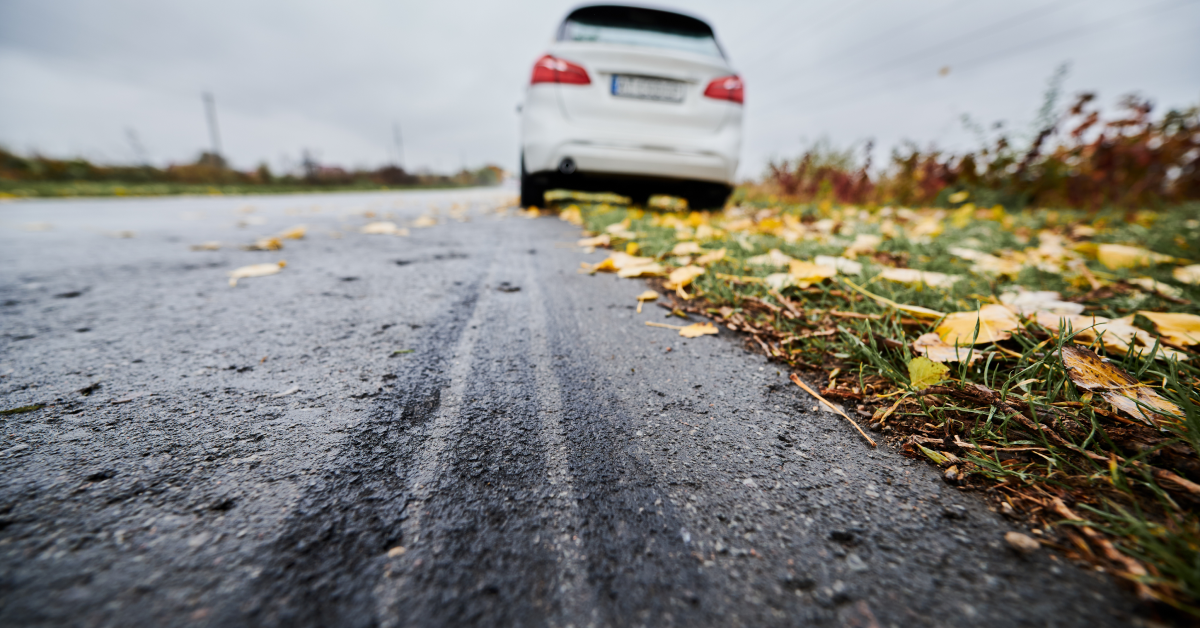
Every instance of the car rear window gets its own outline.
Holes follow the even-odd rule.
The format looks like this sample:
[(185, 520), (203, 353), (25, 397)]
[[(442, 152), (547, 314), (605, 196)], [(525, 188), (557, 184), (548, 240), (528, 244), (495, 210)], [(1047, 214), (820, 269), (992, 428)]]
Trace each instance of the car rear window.
[(559, 41), (576, 41), (639, 46), (677, 50), (719, 57), (723, 55), (712, 30), (706, 23), (695, 18), (671, 12), (636, 7), (614, 6), (591, 6), (577, 9), (566, 18), (559, 32)]

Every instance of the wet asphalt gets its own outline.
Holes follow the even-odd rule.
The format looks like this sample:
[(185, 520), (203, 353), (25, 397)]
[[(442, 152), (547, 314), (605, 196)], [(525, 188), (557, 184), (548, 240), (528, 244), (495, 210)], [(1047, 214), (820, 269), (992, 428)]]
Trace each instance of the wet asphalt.
[[(1022, 557), (1009, 549), (1002, 536), (1017, 527), (989, 509), (981, 497), (944, 484), (936, 471), (885, 446), (871, 450), (840, 417), (818, 409), (778, 366), (748, 351), (734, 332), (688, 340), (644, 321), (667, 322), (660, 307), (635, 308), (641, 281), (576, 273), (580, 262), (603, 259), (572, 246), (579, 229), (553, 218), (529, 219), (498, 209), (514, 196), (508, 189), (400, 193), (12, 202), (0, 205), (0, 410), (44, 403), (44, 408), (0, 417), (0, 624), (14, 626), (1115, 626), (1133, 622), (1135, 600), (1108, 577), (1042, 552)], [(278, 251), (246, 251), (235, 247), (303, 222), (309, 233)], [(403, 237), (358, 233), (371, 219), (410, 223), (422, 214), (439, 222)], [(226, 273), (239, 265), (287, 261), (282, 273), (227, 285)], [(225, 245), (218, 251), (192, 251), (188, 246), (215, 239)]]

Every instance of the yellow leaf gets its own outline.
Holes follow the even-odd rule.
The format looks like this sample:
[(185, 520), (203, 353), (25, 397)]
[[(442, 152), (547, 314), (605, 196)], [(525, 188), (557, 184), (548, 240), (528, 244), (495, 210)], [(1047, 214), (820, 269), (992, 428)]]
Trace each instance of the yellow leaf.
[(921, 271), (913, 269), (885, 268), (878, 274), (882, 278), (894, 282), (915, 285), (922, 284), (937, 288), (950, 288), (963, 277), (930, 271)]
[(655, 291), (651, 290), (647, 290), (637, 296), (637, 301), (653, 301), (658, 299), (660, 295)]
[(1083, 347), (1068, 345), (1062, 348), (1060, 355), (1069, 377), (1081, 389), (1097, 392), (1117, 408), (1152, 426), (1158, 426), (1160, 422), (1176, 420), (1163, 415), (1183, 415), (1181, 409), (1135, 379), (1112, 362)]
[(1155, 324), (1157, 331), (1165, 338), (1175, 344), (1189, 346), (1200, 343), (1200, 316), (1184, 313), (1162, 313), (1146, 311), (1138, 311), (1137, 314), (1145, 317)]
[(304, 238), (306, 234), (306, 225), (297, 225), (280, 233), (278, 236), (281, 239), (294, 239), (298, 240)]
[(679, 335), (688, 338), (693, 338), (705, 335), (714, 335), (718, 333), (717, 328), (710, 322), (708, 323), (696, 323), (685, 326), (679, 330)]
[(925, 357), (917, 357), (910, 361), (908, 365), (911, 387), (918, 391), (923, 390), (943, 380), (949, 371), (945, 365), (936, 363)]
[(582, 216), (579, 207), (575, 205), (572, 205), (559, 213), (559, 219), (565, 221), (577, 226), (582, 226), (583, 222)]
[(603, 234), (589, 238), (584, 238), (577, 241), (577, 245), (581, 247), (608, 247), (611, 243), (611, 236), (607, 234)]
[(1096, 250), (1096, 256), (1098, 261), (1109, 269), (1133, 268), (1174, 261), (1173, 257), (1153, 252), (1143, 248), (1133, 246), (1117, 244), (1098, 244)]
[(625, 252), (630, 255), (635, 255), (639, 252), (640, 246), (637, 242), (628, 242), (625, 248)]
[(690, 265), (671, 271), (664, 285), (667, 289), (674, 290), (687, 286), (696, 278), (705, 273), (705, 268)]
[(285, 260), (277, 263), (266, 263), (244, 266), (236, 269), (228, 273), (230, 286), (235, 288), (239, 279), (267, 276), (279, 273), (286, 264)]
[[(417, 218), (411, 225), (415, 228), (422, 228), (435, 226), (437, 224), (437, 220), (430, 216), (423, 215)], [(537, 212), (536, 208), (532, 208), (528, 211), (536, 217), (537, 216)]]
[(1192, 285), (1196, 285), (1200, 284), (1200, 264), (1194, 264), (1188, 266), (1178, 267), (1173, 270), (1173, 277), (1179, 282)]
[(966, 200), (969, 196), (969, 191), (963, 190), (949, 195), (947, 200), (951, 203), (960, 203)]
[(254, 244), (243, 248), (250, 250), (267, 250), (271, 251), (283, 249), (282, 243), (279, 238), (273, 237), (264, 237), (256, 240)]
[(617, 271), (618, 276), (622, 278), (644, 277), (651, 276), (661, 276), (665, 271), (663, 266), (654, 262), (649, 263), (623, 267)]
[[(949, 345), (966, 345), (991, 343), (1007, 339), (1011, 336), (1010, 331), (1020, 328), (1020, 322), (1010, 310), (1002, 305), (990, 304), (983, 306), (979, 311), (957, 312), (948, 314), (934, 331)], [(978, 336), (976, 338), (975, 329), (978, 323)]]
[(1023, 268), (1023, 264), (1011, 259), (1005, 259), (964, 247), (952, 247), (947, 250), (957, 257), (975, 262), (972, 266), (972, 271), (985, 274), (1015, 276), (1020, 273)]
[(970, 348), (950, 345), (944, 342), (937, 333), (927, 333), (918, 337), (912, 344), (913, 349), (918, 353), (925, 356), (931, 360), (939, 363), (966, 361), (970, 355), (970, 361), (974, 362), (983, 358), (981, 352)]
[(694, 260), (694, 264), (702, 266), (706, 266), (717, 262), (725, 258), (727, 252), (725, 248), (722, 248), (717, 250), (704, 253)]
[(799, 287), (806, 288), (815, 283), (819, 283), (826, 279), (837, 275), (837, 269), (832, 266), (821, 265), (803, 261), (794, 260), (789, 263), (789, 275)]

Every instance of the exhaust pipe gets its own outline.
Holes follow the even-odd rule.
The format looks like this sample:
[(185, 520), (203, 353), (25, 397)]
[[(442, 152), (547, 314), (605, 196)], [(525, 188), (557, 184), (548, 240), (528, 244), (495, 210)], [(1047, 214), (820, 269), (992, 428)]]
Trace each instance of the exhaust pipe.
[(576, 172), (576, 163), (569, 157), (563, 159), (558, 166), (559, 173), (566, 175), (570, 175)]

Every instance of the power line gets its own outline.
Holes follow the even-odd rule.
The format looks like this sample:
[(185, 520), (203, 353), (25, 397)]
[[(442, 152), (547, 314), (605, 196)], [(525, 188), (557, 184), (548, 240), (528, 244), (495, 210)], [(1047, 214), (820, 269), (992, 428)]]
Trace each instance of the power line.
[[(1107, 20), (1077, 28), (1059, 32), (1030, 42), (1021, 43), (998, 52), (974, 58), (957, 65), (960, 69), (985, 66), (995, 62), (1003, 60), (1013, 53), (1023, 53), (1046, 47), (1064, 41), (1126, 23), (1131, 19), (1143, 18), (1190, 4), (1186, 0), (1178, 3), (1165, 2), (1154, 6), (1152, 11), (1137, 10), (1115, 16)], [(921, 82), (933, 79), (935, 74), (922, 78), (907, 77), (887, 84), (881, 87), (877, 86), (866, 90), (860, 90), (837, 99), (818, 104), (816, 108), (806, 107), (805, 112), (823, 111), (852, 99), (882, 90), (886, 90), (915, 82)]]
[[(969, 6), (978, 6), (965, 0), (960, 0), (948, 8), (943, 5), (938, 8), (902, 25), (873, 37), (864, 45), (860, 45), (828, 55), (817, 62), (797, 69), (781, 68), (788, 71), (798, 73), (815, 69), (826, 63), (825, 59), (853, 57), (872, 49), (877, 48), (880, 44), (889, 42), (896, 34), (906, 33), (915, 25), (927, 22), (933, 19), (943, 18), (957, 10)], [(770, 52), (776, 52), (780, 48), (774, 48)], [(764, 75), (768, 78), (777, 73)]]
[[(976, 41), (980, 36), (991, 35), (1028, 22), (1031, 18), (1038, 17), (1082, 2), (1085, 0), (1076, 0), (1072, 2), (1038, 7), (1030, 11), (1026, 11), (1001, 22), (959, 36), (947, 41), (923, 48), (896, 59), (886, 64), (874, 67), (850, 77), (847, 81), (855, 81), (889, 71), (905, 65), (930, 53), (944, 53), (946, 48), (965, 42)], [(846, 85), (844, 80), (840, 85)], [(825, 89), (834, 88), (830, 86)]]

